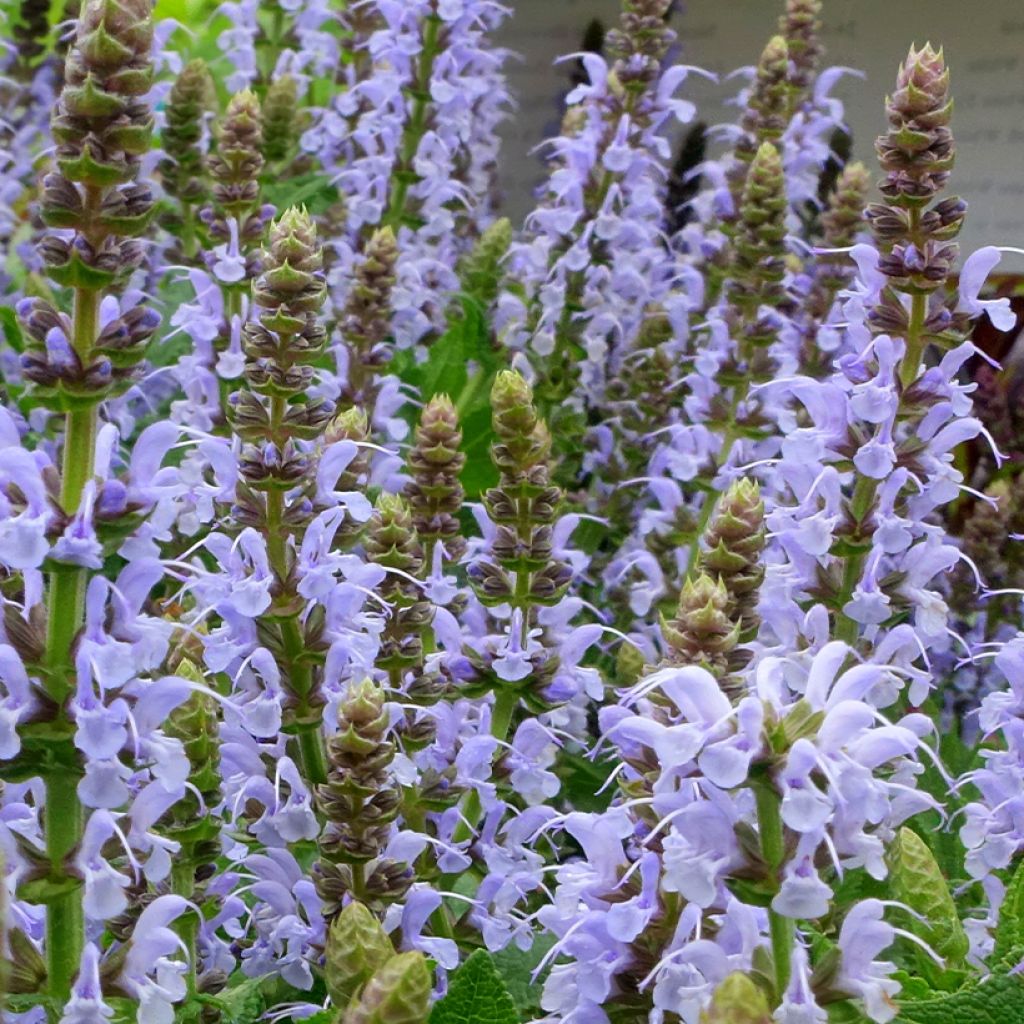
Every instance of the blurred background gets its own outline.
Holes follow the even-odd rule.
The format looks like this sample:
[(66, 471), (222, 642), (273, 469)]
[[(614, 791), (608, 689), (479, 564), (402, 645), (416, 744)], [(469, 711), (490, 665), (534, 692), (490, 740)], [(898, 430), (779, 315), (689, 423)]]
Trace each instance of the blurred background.
[[(955, 111), (953, 127), (960, 151), (952, 188), (969, 201), (970, 213), (962, 241), (966, 253), (983, 244), (1024, 245), (1024, 2), (1020, 0), (825, 0), (824, 11), (825, 65), (842, 65), (862, 72), (865, 77), (843, 76), (832, 91), (846, 106), (854, 156), (871, 164), (874, 139), (883, 126), (883, 100), (910, 43), (943, 45), (951, 68)], [(521, 104), (517, 119), (505, 126), (507, 145), (502, 170), (508, 210), (514, 222), (529, 210), (531, 188), (539, 176), (539, 162), (527, 154), (558, 125), (560, 95), (567, 90), (574, 63), (553, 65), (558, 56), (592, 45), (601, 38), (594, 21), (609, 26), (616, 22), (619, 0), (507, 0), (514, 13), (502, 42), (522, 56), (511, 68), (512, 87)], [(693, 75), (679, 95), (696, 100), (703, 118), (711, 124), (732, 120), (735, 114), (728, 104), (743, 80), (726, 77), (739, 66), (754, 64), (783, 6), (782, 0), (681, 0), (672, 22), (679, 36), (679, 59), (717, 74), (717, 85)], [(1024, 256), (1013, 267), (1024, 271)]]

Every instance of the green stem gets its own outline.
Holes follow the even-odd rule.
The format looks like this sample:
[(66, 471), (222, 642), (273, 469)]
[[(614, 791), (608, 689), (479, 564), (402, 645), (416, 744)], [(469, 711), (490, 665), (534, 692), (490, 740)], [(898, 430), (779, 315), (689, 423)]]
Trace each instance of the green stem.
[[(62, 1007), (69, 997), (74, 979), (77, 974), (84, 945), (85, 924), (83, 905), (83, 886), (66, 869), (66, 862), (80, 841), (84, 824), (83, 809), (77, 794), (78, 775), (64, 771), (54, 771), (47, 776), (44, 818), (47, 856), (51, 864), (50, 873), (52, 878), (70, 886), (69, 890), (49, 900), (47, 909), (45, 946), (48, 976), (48, 995)], [(58, 1007), (53, 1019), (59, 1019), (61, 1011)]]
[[(764, 780), (754, 787), (762, 857), (778, 883), (778, 875), (785, 858), (785, 845), (780, 798), (769, 780)], [(776, 997), (780, 1002), (788, 985), (791, 969), (791, 959), (795, 933), (795, 921), (768, 908)]]
[(316, 726), (303, 728), (298, 732), (298, 741), (300, 760), (300, 768), (303, 776), (308, 783), (313, 786), (326, 784), (328, 775), (326, 753), (320, 729)]
[[(326, 754), (318, 721), (310, 721), (312, 710), (310, 704), (314, 683), (312, 668), (304, 658), (305, 644), (297, 614), (280, 617), (278, 623), (288, 685), (299, 701), (294, 715), (298, 721), (298, 741), (300, 770), (305, 781), (311, 785), (321, 785), (327, 781)], [(289, 578), (290, 570), (286, 530), (283, 523), (284, 511), (284, 494), (279, 488), (268, 490), (266, 497), (267, 546), (269, 562), (282, 587)], [(270, 419), (270, 437), (277, 436), (286, 408), (285, 399), (276, 397), (271, 400)]]
[[(517, 689), (504, 685), (496, 691), (491, 721), (491, 735), (504, 743), (508, 737), (515, 711), (519, 703), (519, 694)], [(453, 833), (453, 843), (457, 844), (470, 839), (480, 819), (482, 808), (478, 790), (472, 788), (462, 801), (461, 818)]]
[(426, 120), (430, 97), (429, 91), (434, 62), (439, 51), (439, 40), (442, 21), (435, 13), (425, 17), (423, 40), (415, 82), (412, 89), (414, 98), (412, 111), (404, 131), (402, 147), (398, 165), (392, 179), (393, 184), (387, 208), (381, 220), (381, 226), (399, 227), (403, 222), (406, 214), (405, 208), (410, 186), (416, 177), (413, 167), (413, 162), (426, 129)]
[[(928, 296), (916, 293), (912, 295), (910, 314), (905, 336), (905, 353), (899, 368), (901, 387), (896, 416), (897, 421), (903, 412), (904, 392), (918, 379), (927, 339), (924, 329), (928, 310)], [(861, 542), (858, 549), (846, 557), (843, 569), (843, 583), (836, 613), (836, 637), (850, 645), (856, 643), (860, 628), (859, 624), (848, 616), (844, 610), (846, 605), (852, 598), (860, 582), (871, 547), (870, 536), (858, 538)], [(851, 502), (851, 513), (854, 523), (863, 524), (876, 497), (880, 481), (866, 477), (856, 471), (856, 481)], [(918, 242), (920, 212), (914, 209), (911, 213), (910, 237)]]
[[(190, 995), (196, 993), (197, 973), (197, 951), (199, 919), (195, 911), (190, 909), (175, 921), (175, 930), (187, 947), (188, 967), (186, 978), (187, 989)], [(182, 849), (172, 862), (171, 879), (172, 892), (191, 901), (195, 894), (195, 865), (190, 843), (182, 843)]]
[[(48, 993), (59, 1005), (68, 999), (80, 963), (85, 935), (82, 884), (68, 869), (67, 861), (81, 841), (84, 824), (83, 810), (77, 795), (78, 772), (54, 771), (46, 774), (45, 839), (52, 881), (69, 887), (48, 902), (46, 925), (46, 951), (48, 974)], [(85, 594), (89, 573), (87, 569), (67, 567), (51, 572), (47, 597), (47, 632), (44, 658), (46, 691), (58, 706), (54, 724), (58, 730), (70, 733), (72, 726), (64, 705), (74, 688), (72, 647), (85, 618)], [(62, 467), (61, 505), (65, 512), (72, 515), (79, 507), (84, 488), (93, 475), (98, 405), (66, 414)], [(75, 293), (72, 344), (84, 363), (88, 361), (98, 330), (99, 292), (78, 288)], [(73, 747), (67, 752), (73, 761), (78, 759)], [(70, 746), (68, 739), (56, 742)]]
[[(862, 549), (849, 555), (846, 559), (843, 570), (842, 590), (836, 615), (836, 638), (851, 645), (856, 642), (860, 627), (858, 622), (850, 617), (845, 611), (845, 607), (852, 599), (862, 576), (865, 562), (869, 553), (869, 546), (865, 545)], [(858, 476), (850, 506), (853, 522), (860, 523), (864, 521), (876, 497), (879, 481), (863, 476)]]

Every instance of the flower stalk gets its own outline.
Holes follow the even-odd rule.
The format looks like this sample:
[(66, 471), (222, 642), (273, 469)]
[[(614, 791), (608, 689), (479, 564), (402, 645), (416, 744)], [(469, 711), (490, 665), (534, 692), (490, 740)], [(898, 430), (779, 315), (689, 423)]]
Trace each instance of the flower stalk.
[[(144, 311), (100, 328), (100, 305), (142, 262), (144, 250), (135, 238), (144, 232), (153, 208), (151, 192), (137, 177), (140, 157), (149, 148), (154, 119), (142, 99), (151, 83), (152, 6), (145, 0), (91, 0), (83, 9), (65, 66), (65, 82), (50, 124), (56, 143), (55, 167), (43, 180), (42, 218), (48, 226), (59, 230), (43, 240), (40, 251), (53, 282), (71, 288), (74, 298), (70, 322), (42, 300), (33, 300), (22, 311), (30, 344), (23, 358), (24, 372), (39, 401), (65, 418), (59, 504), (65, 518), (77, 514), (94, 473), (99, 403), (129, 386), (156, 321)], [(46, 773), (45, 843), (52, 885), (46, 915), (47, 992), (58, 1004), (68, 998), (84, 946), (83, 889), (71, 860), (83, 834), (83, 811), (77, 791), (80, 776), (71, 769)], [(66, 705), (75, 688), (74, 644), (85, 620), (85, 589), (93, 572), (87, 565), (54, 563), (48, 573), (45, 651), (42, 664), (44, 684), (55, 709), (53, 753), (59, 764), (79, 765)]]

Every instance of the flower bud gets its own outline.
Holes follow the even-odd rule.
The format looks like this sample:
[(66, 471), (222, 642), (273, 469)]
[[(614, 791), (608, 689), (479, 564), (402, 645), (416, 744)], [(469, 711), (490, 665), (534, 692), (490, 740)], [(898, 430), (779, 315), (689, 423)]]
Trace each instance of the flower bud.
[(461, 527), (458, 517), (465, 495), (459, 481), (459, 475), (465, 463), (465, 457), (460, 451), (462, 435), (455, 406), (447, 395), (435, 395), (424, 407), (407, 460), (411, 481), (406, 485), (405, 494), (411, 508), (417, 533), (427, 550), (425, 557), (427, 568), (431, 568), (430, 553), (437, 542), (443, 544), (448, 560), (457, 562), (465, 548), (465, 542), (460, 535)]
[(432, 610), (428, 602), (420, 600), (420, 586), (404, 577), (421, 575), (423, 567), (423, 552), (413, 524), (413, 517), (404, 500), (398, 495), (382, 494), (365, 532), (364, 545), (368, 560), (392, 570), (378, 587), (378, 593), (391, 609), (382, 637), (376, 664), (386, 671), (399, 673), (408, 668), (422, 666), (423, 656), (422, 632), (430, 622)]
[(472, 251), (465, 259), (460, 271), (463, 290), (474, 298), (486, 309), (493, 303), (497, 296), (502, 275), (502, 268), (512, 240), (512, 227), (509, 218), (501, 218), (489, 226), (483, 233)]
[(167, 157), (159, 164), (165, 191), (187, 203), (198, 203), (207, 191), (203, 180), (204, 160), (200, 144), (203, 132), (203, 116), (212, 105), (215, 97), (213, 80), (205, 62), (196, 58), (185, 66), (178, 76), (169, 94), (165, 110), (165, 124), (161, 134), (161, 145)]
[(333, 1004), (343, 1010), (358, 990), (386, 963), (395, 955), (394, 948), (376, 917), (360, 902), (351, 902), (345, 906), (331, 924), (328, 933), (325, 952), (324, 979)]
[(262, 154), (267, 162), (284, 161), (292, 152), (298, 139), (299, 129), (298, 102), (298, 87), (295, 79), (290, 74), (274, 79), (268, 88), (262, 107), (263, 129)]
[[(328, 740), (328, 782), (317, 789), (317, 801), (328, 823), (319, 839), (320, 860), (313, 866), (314, 885), (324, 905), (324, 913), (329, 919), (340, 913), (344, 901), (349, 898), (375, 905), (399, 900), (413, 880), (405, 865), (378, 859), (390, 836), (391, 826), (399, 811), (400, 794), (390, 776), (390, 767), (395, 755), (395, 744), (389, 739), (390, 717), (381, 688), (369, 679), (352, 685), (338, 709), (338, 731)], [(359, 885), (352, 870), (341, 870), (351, 865), (363, 865), (376, 860), (371, 870), (361, 869)], [(372, 890), (369, 883), (375, 872), (379, 873)]]
[(745, 642), (754, 638), (759, 621), (756, 612), (759, 589), (766, 573), (761, 561), (766, 544), (766, 531), (764, 519), (764, 506), (757, 483), (747, 478), (741, 478), (733, 483), (719, 502), (714, 517), (703, 538), (705, 546), (700, 555), (699, 566), (704, 573), (714, 575), (722, 582), (729, 596), (727, 610), (730, 617), (739, 627), (741, 640)]
[(764, 993), (749, 975), (739, 972), (735, 972), (725, 977), (716, 988), (710, 1005), (701, 1013), (700, 1024), (771, 1024), (773, 1018)]
[(366, 243), (362, 261), (355, 269), (355, 276), (341, 320), (343, 337), (349, 352), (348, 385), (349, 399), (354, 404), (363, 406), (370, 413), (376, 398), (375, 370), (390, 360), (390, 350), (386, 344), (391, 332), (391, 298), (396, 279), (395, 270), (398, 257), (397, 239), (392, 228), (387, 226), (375, 230)]
[(216, 204), (224, 210), (225, 214), (241, 221), (259, 202), (259, 176), (263, 166), (262, 146), (263, 142), (261, 108), (256, 95), (247, 88), (231, 98), (217, 130), (217, 151), (209, 158), (208, 165), (215, 182), (213, 197)]
[(785, 12), (779, 19), (779, 33), (786, 41), (790, 64), (789, 75), (789, 84), (791, 91), (791, 110), (809, 90), (815, 78), (823, 49), (820, 38), (821, 26), (820, 16), (822, 4), (820, 0), (787, 0)]
[(153, 76), (150, 54), (153, 30), (150, 0), (91, 0), (85, 5), (78, 23), (75, 40), (66, 60), (65, 83), (50, 123), (57, 146), (57, 164), (65, 178), (101, 189), (130, 181), (136, 174), (138, 156), (149, 148), (154, 119), (142, 99), (148, 91)]
[(675, 619), (671, 623), (662, 616), (661, 627), (666, 641), (672, 650), (671, 662), (681, 665), (702, 665), (720, 677), (724, 677), (729, 667), (729, 657), (739, 641), (741, 627), (729, 615), (730, 595), (723, 582), (702, 573), (684, 582)]
[(414, 951), (395, 955), (377, 971), (354, 1002), (348, 1007), (342, 1019), (342, 1024), (424, 1024), (429, 1010), (432, 985), (432, 976), (423, 953)]
[(898, 73), (895, 92), (885, 101), (890, 130), (876, 140), (876, 150), (886, 177), (881, 186), (882, 194), (891, 202), (909, 208), (925, 205), (945, 186), (955, 157), (953, 137), (948, 127), (952, 110), (952, 102), (949, 96), (949, 75), (941, 50), (935, 52), (929, 43), (921, 51), (912, 46)]
[(760, 315), (763, 306), (780, 306), (786, 298), (782, 283), (785, 276), (785, 250), (787, 197), (780, 153), (771, 142), (763, 142), (750, 165), (743, 190), (734, 242), (734, 256), (728, 283), (729, 298), (743, 319), (740, 347), (749, 357), (756, 348), (767, 348), (776, 336), (777, 326)]
[(741, 134), (735, 146), (735, 164), (727, 173), (734, 208), (739, 208), (749, 167), (764, 142), (778, 143), (786, 128), (790, 111), (789, 53), (786, 39), (779, 35), (771, 38), (762, 53), (755, 70), (755, 76), (749, 90), (746, 106), (740, 119)]

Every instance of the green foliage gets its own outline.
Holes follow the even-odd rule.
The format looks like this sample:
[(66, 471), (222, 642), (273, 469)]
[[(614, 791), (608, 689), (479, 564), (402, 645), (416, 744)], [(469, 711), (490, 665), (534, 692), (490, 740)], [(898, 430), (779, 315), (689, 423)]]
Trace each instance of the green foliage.
[(434, 1006), (429, 1018), (429, 1024), (519, 1024), (520, 1017), (510, 992), (490, 955), (482, 950), (476, 950), (454, 975), (447, 995)]
[(330, 176), (320, 173), (309, 173), (300, 175), (267, 180), (262, 187), (263, 197), (280, 210), (295, 207), (304, 207), (313, 216), (323, 214), (339, 200), (339, 193)]
[(991, 961), (995, 964), (1012, 960), (1006, 966), (1012, 966), (1024, 956), (1024, 859), (1018, 865), (1008, 886), (995, 931), (995, 944)]
[(419, 367), (397, 367), (404, 379), (417, 388), (424, 403), (439, 392), (449, 395), (455, 403), (464, 437), (463, 450), (467, 463), (460, 478), (468, 499), (472, 501), (497, 482), (497, 476), (488, 454), (493, 437), (489, 394), (495, 375), (504, 362), (491, 344), (489, 328), (479, 304), (465, 296), (459, 309), (451, 315), (447, 331), (430, 347), (427, 360)]
[(1005, 1024), (1024, 1024), (1024, 977), (1002, 973), (977, 984), (970, 984), (951, 994), (903, 1005), (896, 1024)]
[(559, 751), (554, 772), (562, 781), (561, 797), (574, 809), (586, 812), (599, 812), (607, 809), (616, 793), (615, 785), (606, 785), (615, 765), (614, 760), (604, 759), (595, 761), (583, 754), (564, 750)]
[(936, 988), (956, 987), (969, 944), (947, 883), (932, 852), (922, 838), (910, 828), (904, 827), (900, 831), (890, 854), (894, 895), (913, 911), (908, 927), (943, 958), (947, 969), (938, 968), (923, 950), (919, 952), (920, 970)]
[(267, 1007), (261, 979), (246, 979), (239, 984), (224, 990), (211, 1002), (220, 1009), (222, 1016), (222, 1024), (253, 1024), (260, 1019)]
[(512, 944), (492, 956), (494, 964), (504, 980), (505, 985), (524, 1021), (540, 1015), (540, 982), (533, 979), (533, 974), (556, 940), (553, 935), (544, 934), (536, 937), (530, 949), (525, 951)]

